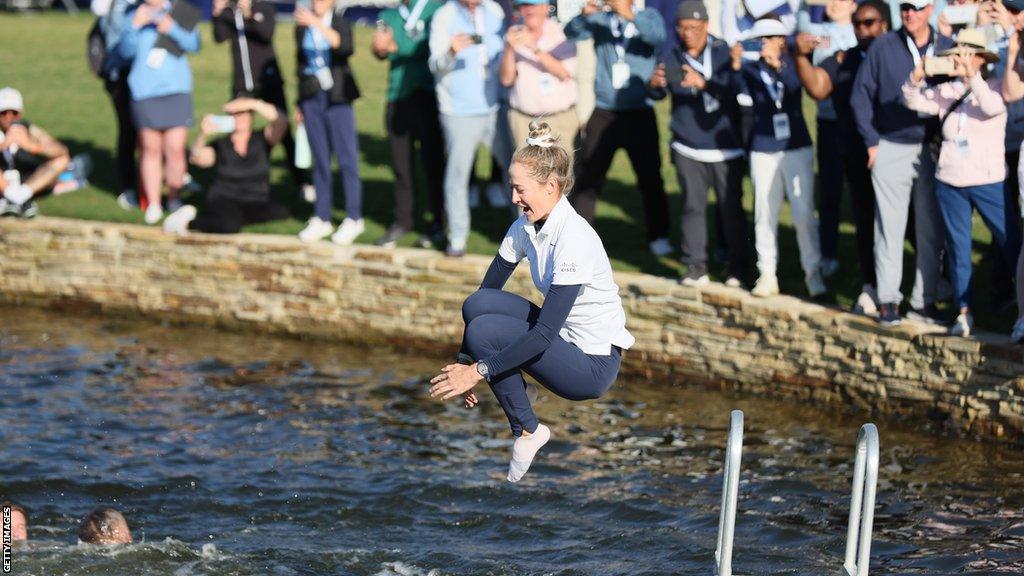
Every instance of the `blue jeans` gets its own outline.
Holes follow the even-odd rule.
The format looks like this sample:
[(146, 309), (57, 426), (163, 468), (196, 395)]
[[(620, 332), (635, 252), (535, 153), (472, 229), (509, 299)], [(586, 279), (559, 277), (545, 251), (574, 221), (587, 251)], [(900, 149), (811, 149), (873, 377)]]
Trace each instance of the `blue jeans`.
[(331, 152), (333, 151), (337, 159), (345, 195), (345, 206), (346, 216), (353, 219), (362, 219), (362, 185), (359, 167), (359, 150), (354, 113), (350, 104), (330, 104), (327, 92), (321, 91), (314, 96), (298, 103), (302, 111), (313, 160), (313, 184), (316, 190), (315, 215), (325, 221), (330, 221), (333, 195), (333, 182), (331, 166)]
[(994, 244), (1003, 252), (1007, 262), (1016, 263), (1021, 244), (1021, 234), (1016, 213), (1006, 210), (1003, 191), (1003, 182), (964, 187), (957, 187), (938, 181), (936, 185), (936, 196), (944, 220), (948, 243), (951, 252), (952, 272), (956, 303), (959, 308), (970, 307), (971, 295), (972, 255), (972, 209), (976, 209), (991, 232)]
[[(588, 355), (576, 346), (559, 337), (553, 340), (549, 348), (523, 365), (505, 373), (491, 375), (491, 389), (508, 418), (513, 435), (520, 436), (523, 430), (533, 434), (539, 424), (528, 399), (521, 371), (525, 371), (542, 385), (560, 397), (575, 401), (599, 398), (610, 388), (617, 376), (622, 352), (614, 345), (609, 355)], [(506, 348), (529, 330), (536, 321), (540, 308), (519, 296), (497, 289), (481, 289), (469, 296), (463, 304), (463, 317), (466, 324), (461, 353), (475, 360), (486, 358)]]

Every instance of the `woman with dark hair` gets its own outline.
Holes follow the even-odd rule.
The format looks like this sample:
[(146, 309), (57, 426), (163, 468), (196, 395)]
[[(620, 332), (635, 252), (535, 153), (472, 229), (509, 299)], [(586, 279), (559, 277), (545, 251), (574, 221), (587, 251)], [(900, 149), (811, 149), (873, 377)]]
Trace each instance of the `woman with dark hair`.
[[(362, 185), (359, 168), (359, 150), (353, 104), (360, 94), (348, 62), (354, 50), (351, 25), (336, 12), (334, 0), (312, 0), (311, 10), (299, 5), (295, 11), (299, 85), (298, 122), (304, 122), (313, 158), (313, 183), (316, 190), (315, 214), (299, 234), (301, 241), (312, 242), (331, 236), (333, 243), (350, 245), (365, 229), (362, 213)], [(331, 165), (332, 151), (337, 159), (344, 190), (346, 216), (336, 231), (331, 223), (333, 184)]]
[[(219, 126), (215, 116), (207, 115), (201, 123), (201, 133), (192, 149), (191, 161), (194, 166), (214, 169), (214, 179), (207, 192), (205, 211), (199, 216), (195, 207), (186, 205), (170, 215), (164, 222), (164, 230), (170, 233), (183, 234), (188, 230), (227, 234), (239, 232), (244, 225), (288, 218), (288, 208), (270, 200), (270, 150), (287, 134), (288, 126), (284, 112), (270, 103), (250, 98), (239, 98), (224, 104), (223, 111), (229, 115), (231, 126)], [(253, 116), (255, 112), (267, 121), (267, 125), (257, 131), (253, 129)], [(226, 129), (231, 129), (227, 135), (207, 143), (209, 137)]]

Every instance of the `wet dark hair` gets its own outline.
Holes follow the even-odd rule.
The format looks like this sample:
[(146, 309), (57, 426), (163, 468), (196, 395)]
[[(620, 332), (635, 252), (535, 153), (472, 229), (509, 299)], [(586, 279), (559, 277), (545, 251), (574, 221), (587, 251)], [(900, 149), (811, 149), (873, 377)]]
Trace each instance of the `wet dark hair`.
[(556, 181), (563, 196), (568, 195), (572, 190), (574, 183), (573, 163), (570, 155), (566, 149), (558, 144), (559, 136), (553, 133), (551, 128), (547, 123), (534, 120), (529, 125), (530, 131), (527, 144), (516, 151), (512, 159), (512, 163), (519, 163), (528, 167), (530, 176), (538, 182), (544, 183), (553, 177)]
[(23, 507), (11, 501), (5, 501), (0, 504), (0, 508), (5, 507), (10, 507), (13, 512), (20, 512), (25, 519), (26, 524), (28, 524), (29, 518), (28, 514)]
[(123, 523), (127, 528), (127, 522), (121, 513), (115, 509), (111, 508), (100, 507), (92, 510), (83, 520), (79, 528), (78, 537), (82, 542), (94, 544), (106, 544), (112, 541), (117, 525)]

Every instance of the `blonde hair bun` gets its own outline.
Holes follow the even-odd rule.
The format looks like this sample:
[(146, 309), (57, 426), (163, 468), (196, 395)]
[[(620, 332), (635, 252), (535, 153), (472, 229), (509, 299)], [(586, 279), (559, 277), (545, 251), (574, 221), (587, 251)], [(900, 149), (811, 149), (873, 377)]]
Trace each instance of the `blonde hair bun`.
[(568, 195), (573, 187), (574, 179), (572, 160), (570, 154), (559, 143), (559, 137), (546, 122), (535, 120), (530, 122), (529, 127), (530, 131), (525, 146), (518, 149), (512, 159), (512, 163), (519, 163), (529, 167), (529, 172), (532, 177), (539, 182), (547, 182), (554, 177), (563, 195)]

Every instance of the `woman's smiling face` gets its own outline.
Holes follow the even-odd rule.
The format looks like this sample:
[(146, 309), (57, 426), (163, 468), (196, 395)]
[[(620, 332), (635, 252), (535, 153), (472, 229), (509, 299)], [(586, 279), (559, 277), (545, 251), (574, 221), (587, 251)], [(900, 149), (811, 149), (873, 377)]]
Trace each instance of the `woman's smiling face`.
[(512, 202), (520, 207), (530, 223), (534, 223), (546, 219), (561, 197), (560, 191), (554, 179), (550, 179), (546, 182), (539, 182), (530, 174), (531, 170), (530, 166), (519, 162), (513, 163), (509, 171), (512, 190)]

